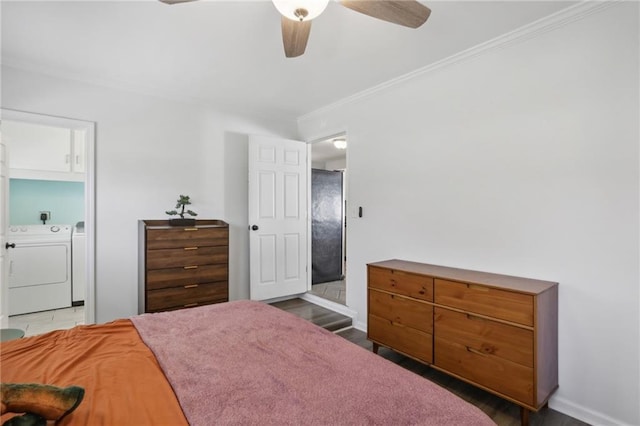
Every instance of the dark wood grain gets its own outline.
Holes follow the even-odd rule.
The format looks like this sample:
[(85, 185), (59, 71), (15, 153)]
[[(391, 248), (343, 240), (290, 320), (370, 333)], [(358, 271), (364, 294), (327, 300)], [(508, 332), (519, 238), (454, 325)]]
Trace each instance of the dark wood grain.
[(273, 303), (272, 306), (274, 306), (298, 316), (328, 330), (333, 331), (352, 326), (352, 319), (349, 317), (297, 298)]

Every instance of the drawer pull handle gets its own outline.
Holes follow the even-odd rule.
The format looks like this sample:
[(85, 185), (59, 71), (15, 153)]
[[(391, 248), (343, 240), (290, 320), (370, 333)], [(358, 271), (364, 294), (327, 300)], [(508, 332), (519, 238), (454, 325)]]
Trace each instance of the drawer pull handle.
[(191, 285), (185, 285), (184, 288), (187, 289), (194, 288), (198, 287), (198, 284), (193, 284)]
[(483, 321), (483, 319), (479, 317), (470, 314), (466, 314), (466, 317), (468, 320)]
[(391, 281), (390, 279), (390, 284), (392, 287), (396, 287), (396, 281), (392, 279)]
[(482, 352), (472, 348), (468, 347), (466, 347), (467, 351), (474, 354), (482, 356), (485, 356), (486, 354)]
[(185, 228), (182, 230), (187, 231), (198, 231), (198, 228)]
[(192, 265), (194, 266), (185, 266), (182, 268), (186, 270), (189, 269), (196, 269), (199, 267), (196, 265)]
[(472, 284), (467, 284), (467, 288), (471, 290), (486, 292), (490, 291), (489, 290), (489, 288), (485, 286), (478, 285)]
[(198, 247), (184, 247), (184, 250), (198, 250)]
[(197, 301), (196, 303), (185, 304), (184, 307), (184, 308), (193, 307), (198, 305)]

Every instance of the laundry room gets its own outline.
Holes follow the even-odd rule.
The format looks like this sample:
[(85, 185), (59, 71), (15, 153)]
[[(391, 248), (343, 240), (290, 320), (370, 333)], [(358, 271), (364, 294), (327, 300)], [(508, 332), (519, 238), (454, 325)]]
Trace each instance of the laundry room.
[(86, 276), (86, 249), (84, 228), (85, 212), (85, 185), (84, 160), (85, 131), (67, 126), (8, 120), (4, 119), (1, 124), (2, 138), (9, 148), (9, 182), (8, 195), (9, 225), (7, 230), (8, 282), (9, 315), (13, 316), (82, 306), (84, 302)]

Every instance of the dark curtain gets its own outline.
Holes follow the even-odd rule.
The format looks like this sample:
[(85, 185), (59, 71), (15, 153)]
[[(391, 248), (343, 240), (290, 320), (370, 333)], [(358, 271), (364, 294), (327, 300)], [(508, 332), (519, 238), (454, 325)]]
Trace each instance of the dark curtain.
[(316, 169), (312, 169), (312, 284), (334, 281), (342, 279), (342, 263), (343, 255), (342, 250), (343, 228), (343, 197), (342, 190), (343, 173), (339, 171), (332, 171)]

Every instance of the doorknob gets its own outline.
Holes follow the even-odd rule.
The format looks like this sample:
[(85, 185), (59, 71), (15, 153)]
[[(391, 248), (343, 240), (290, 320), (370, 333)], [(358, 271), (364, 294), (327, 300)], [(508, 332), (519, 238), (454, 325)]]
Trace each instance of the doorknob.
[(11, 248), (15, 248), (16, 244), (14, 243), (8, 243), (8, 241), (5, 245), (6, 250), (7, 249)]
[(251, 226), (251, 229), (255, 231), (259, 229), (258, 225), (255, 225), (255, 224)]

